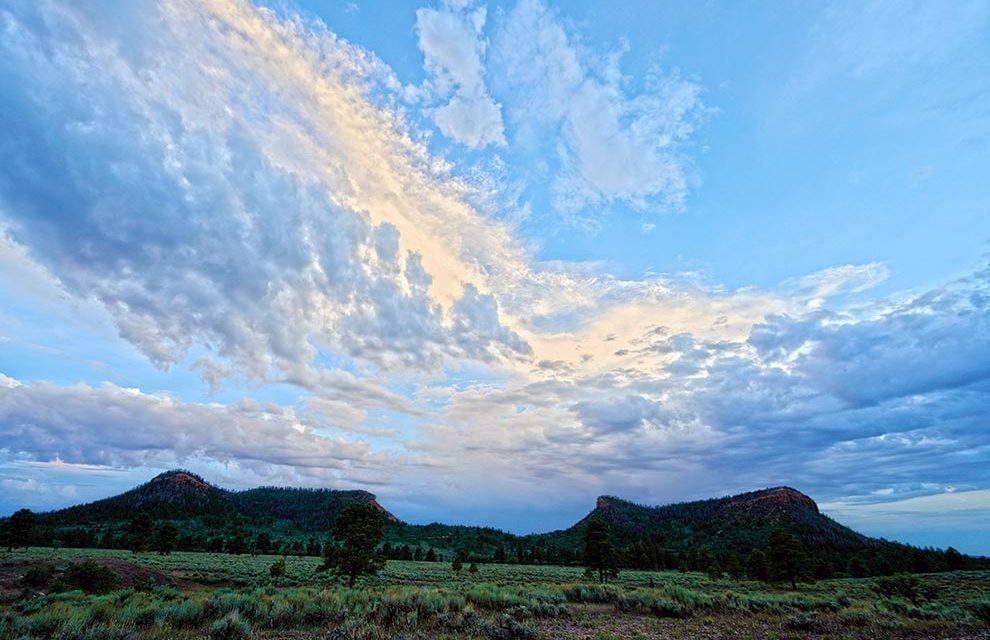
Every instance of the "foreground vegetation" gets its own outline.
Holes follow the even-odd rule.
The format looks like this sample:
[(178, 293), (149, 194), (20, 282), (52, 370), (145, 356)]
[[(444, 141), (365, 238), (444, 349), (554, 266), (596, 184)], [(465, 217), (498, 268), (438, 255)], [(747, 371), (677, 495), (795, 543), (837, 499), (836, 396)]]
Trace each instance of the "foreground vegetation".
[[(990, 571), (971, 571), (884, 578), (823, 580), (792, 591), (744, 581), (716, 580), (699, 573), (624, 571), (609, 585), (589, 584), (578, 567), (484, 564), (477, 573), (453, 570), (449, 564), (390, 560), (378, 575), (361, 578), (354, 589), (325, 572), (316, 572), (322, 558), (177, 552), (169, 555), (101, 550), (32, 548), (2, 555), (0, 562), (0, 638), (258, 638), (578, 638), (695, 637), (784, 638), (827, 637), (873, 638), (990, 637)], [(285, 568), (275, 588), (271, 567), (284, 558)]]

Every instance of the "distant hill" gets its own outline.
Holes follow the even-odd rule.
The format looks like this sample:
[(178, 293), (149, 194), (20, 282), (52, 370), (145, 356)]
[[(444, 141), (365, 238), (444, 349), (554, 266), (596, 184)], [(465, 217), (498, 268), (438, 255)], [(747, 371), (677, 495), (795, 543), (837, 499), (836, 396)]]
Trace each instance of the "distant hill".
[(765, 550), (771, 533), (784, 530), (798, 539), (820, 578), (835, 575), (870, 575), (902, 571), (925, 571), (990, 566), (990, 560), (966, 558), (957, 552), (918, 548), (864, 536), (823, 515), (812, 498), (791, 487), (770, 488), (732, 496), (653, 507), (643, 506), (612, 496), (599, 497), (592, 512), (570, 528), (555, 532), (519, 536), (491, 528), (442, 524), (418, 525), (405, 524), (381, 506), (369, 491), (265, 487), (235, 492), (218, 487), (189, 471), (175, 470), (160, 474), (144, 485), (110, 498), (39, 515), (39, 540), (77, 546), (127, 547), (129, 522), (140, 512), (148, 512), (154, 520), (171, 520), (180, 526), (179, 549), (251, 550), (262, 533), (272, 542), (270, 549), (285, 553), (316, 554), (342, 508), (353, 502), (373, 504), (387, 520), (384, 551), (389, 557), (404, 559), (450, 559), (457, 550), (464, 549), (474, 561), (581, 564), (584, 531), (593, 517), (605, 521), (622, 566), (649, 569), (711, 570), (716, 567), (736, 568), (755, 552)]
[(608, 496), (599, 497), (594, 510), (568, 530), (546, 535), (548, 539), (576, 543), (581, 540), (588, 521), (594, 517), (608, 522), (614, 540), (620, 544), (633, 544), (648, 540), (669, 548), (689, 546), (718, 548), (730, 546), (747, 552), (764, 546), (773, 530), (783, 529), (793, 533), (807, 546), (855, 549), (876, 545), (880, 542), (857, 533), (822, 514), (812, 498), (790, 487), (777, 487), (726, 497), (654, 507), (641, 506), (619, 498)]
[(272, 525), (277, 523), (304, 531), (329, 531), (340, 509), (353, 502), (370, 503), (380, 510), (389, 521), (398, 522), (397, 518), (379, 505), (374, 495), (366, 491), (264, 487), (241, 491), (230, 491), (212, 485), (196, 474), (183, 470), (172, 470), (160, 474), (141, 486), (113, 497), (40, 515), (41, 522), (61, 526), (73, 526), (104, 523), (130, 519), (139, 511), (149, 512), (154, 518), (176, 520), (201, 519), (247, 525)]

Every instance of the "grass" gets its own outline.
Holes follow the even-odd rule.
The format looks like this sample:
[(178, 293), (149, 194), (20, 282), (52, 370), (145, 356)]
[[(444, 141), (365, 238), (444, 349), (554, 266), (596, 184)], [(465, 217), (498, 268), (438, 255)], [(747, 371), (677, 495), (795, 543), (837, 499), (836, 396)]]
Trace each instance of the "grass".
[[(278, 589), (269, 585), (268, 568), (278, 557), (176, 552), (168, 556), (117, 551), (31, 548), (2, 556), (9, 566), (50, 566), (62, 569), (87, 557), (112, 557), (152, 568), (176, 579), (177, 586), (133, 586), (102, 594), (75, 590), (37, 595), (37, 586), (26, 587), (24, 593), (8, 594), (0, 609), (0, 640), (28, 638), (170, 638), (203, 637), (241, 639), (294, 630), (306, 637), (381, 638), (410, 634), (420, 637), (513, 639), (547, 637), (650, 637), (661, 632), (670, 637), (706, 637), (713, 626), (727, 637), (806, 637), (950, 637), (965, 634), (990, 638), (990, 571), (921, 575), (910, 582), (923, 597), (903, 598), (886, 583), (871, 579), (825, 580), (793, 592), (750, 582), (716, 581), (698, 573), (624, 571), (613, 585), (587, 584), (579, 567), (482, 565), (477, 575), (453, 571), (447, 563), (389, 561), (384, 571), (349, 590), (316, 570), (318, 558), (287, 558), (286, 575)], [(611, 628), (619, 620), (625, 621), (619, 630)]]

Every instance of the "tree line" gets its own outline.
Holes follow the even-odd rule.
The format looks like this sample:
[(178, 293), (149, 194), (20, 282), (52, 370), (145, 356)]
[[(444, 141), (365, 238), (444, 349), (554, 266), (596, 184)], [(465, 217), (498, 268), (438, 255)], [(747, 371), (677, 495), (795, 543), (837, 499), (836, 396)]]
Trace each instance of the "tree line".
[[(616, 569), (700, 571), (716, 578), (779, 580), (783, 558), (787, 558), (788, 574), (796, 581), (848, 576), (856, 577), (990, 568), (990, 559), (967, 557), (951, 547), (944, 551), (883, 542), (851, 553), (821, 545), (807, 548), (789, 531), (772, 532), (766, 545), (751, 545), (748, 554), (728, 548), (691, 547), (672, 548), (647, 537), (623, 544), (610, 532), (604, 520), (593, 518), (587, 523), (581, 548), (573, 549), (520, 541), (514, 545), (499, 545), (486, 554), (463, 546), (446, 553), (432, 547), (379, 541), (376, 551), (383, 559), (443, 562), (452, 560), (460, 566), (490, 563), (543, 564), (593, 567), (591, 572), (604, 582)], [(167, 554), (175, 550), (307, 556), (325, 556), (335, 543), (333, 539), (322, 544), (313, 534), (307, 539), (276, 540), (268, 531), (252, 532), (237, 529), (223, 533), (191, 534), (171, 520), (156, 520), (148, 512), (140, 511), (122, 528), (97, 531), (78, 527), (61, 529), (40, 526), (32, 511), (22, 509), (0, 523), (0, 545), (10, 548), (27, 545), (120, 548), (141, 552), (152, 551)]]

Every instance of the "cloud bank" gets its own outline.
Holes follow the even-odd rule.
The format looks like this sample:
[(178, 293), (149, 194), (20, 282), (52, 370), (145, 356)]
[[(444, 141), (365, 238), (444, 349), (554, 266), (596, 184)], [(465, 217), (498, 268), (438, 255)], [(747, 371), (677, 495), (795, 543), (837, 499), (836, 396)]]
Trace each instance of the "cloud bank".
[[(552, 189), (561, 207), (575, 209), (621, 202), (640, 207), (680, 208), (692, 180), (684, 149), (707, 112), (697, 83), (658, 69), (637, 91), (621, 78), (619, 52), (598, 64), (550, 7), (528, 0), (491, 19), (481, 4), (449, 3), (417, 12), (416, 32), (427, 72), (426, 86), (409, 88), (375, 56), (317, 25), (231, 0), (114, 5), (24, 3), (0, 9), (0, 163), (0, 216), (6, 236), (2, 256), (92, 314), (101, 309), (126, 343), (159, 368), (193, 372), (216, 391), (233, 377), (263, 391), (278, 382), (300, 395), (277, 404), (248, 398), (226, 404), (189, 401), (176, 394), (96, 380), (61, 385), (43, 380), (0, 378), (0, 465), (34, 463), (123, 468), (205, 465), (302, 484), (372, 487), (414, 512), (497, 507), (511, 497), (515, 508), (560, 505), (560, 526), (599, 492), (656, 502), (787, 483), (839, 504), (869, 495), (894, 500), (988, 487), (990, 385), (990, 269), (906, 295), (874, 295), (889, 274), (883, 263), (841, 264), (770, 287), (729, 289), (691, 273), (619, 279), (597, 265), (538, 262), (516, 230), (480, 205), (486, 188), (428, 149), (429, 135), (408, 111), (410, 96), (426, 90), (431, 116), (443, 134), (481, 154), (492, 147), (526, 155), (527, 138), (546, 127), (554, 153)], [(4, 312), (25, 324), (29, 314), (11, 304)]]

